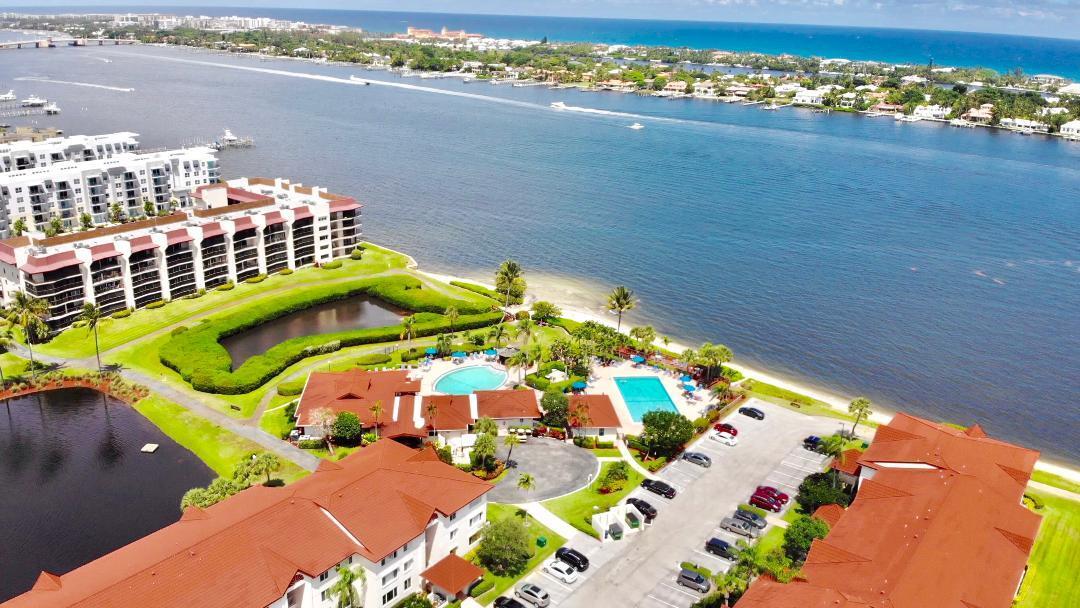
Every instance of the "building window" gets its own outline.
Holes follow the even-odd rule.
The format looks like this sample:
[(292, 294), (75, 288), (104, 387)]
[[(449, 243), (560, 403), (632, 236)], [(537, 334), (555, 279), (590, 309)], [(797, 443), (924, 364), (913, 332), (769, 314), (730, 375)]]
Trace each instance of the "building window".
[(383, 595), (382, 602), (384, 605), (394, 600), (397, 596), (397, 587), (388, 592)]
[(449, 539), (452, 540), (455, 538), (457, 531), (456, 529), (450, 531)]
[(409, 572), (412, 568), (414, 564), (414, 560), (410, 559), (405, 562), (403, 569), (405, 572)]
[(324, 572), (319, 575), (319, 581), (325, 581), (329, 577), (329, 573), (330, 571), (329, 570)]
[(321, 599), (324, 603), (325, 602), (329, 599), (329, 590), (323, 590), (321, 593)]
[(483, 514), (479, 513), (470, 518), (469, 523), (470, 526), (474, 526), (482, 520)]
[(601, 436), (605, 435), (605, 430), (604, 428), (600, 428), (598, 431), (598, 435)]
[(382, 584), (385, 585), (397, 578), (400, 571), (396, 568), (382, 577)]
[(404, 582), (402, 587), (405, 591), (411, 587), (411, 579), (407, 578)]
[(456, 512), (452, 514), (448, 517), (449, 522), (450, 521), (454, 521), (456, 518), (457, 513)]

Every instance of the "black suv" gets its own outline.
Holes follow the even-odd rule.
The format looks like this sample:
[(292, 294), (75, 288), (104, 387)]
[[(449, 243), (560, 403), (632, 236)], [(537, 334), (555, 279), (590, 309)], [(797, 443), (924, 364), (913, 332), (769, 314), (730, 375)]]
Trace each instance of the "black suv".
[(647, 490), (672, 500), (676, 496), (676, 492), (675, 488), (661, 481), (647, 479), (642, 482), (641, 486)]
[(627, 499), (626, 503), (635, 507), (645, 518), (645, 523), (651, 523), (657, 515), (657, 511), (656, 508), (646, 501), (639, 498), (634, 497)]
[(712, 554), (725, 559), (732, 560), (737, 559), (738, 553), (731, 544), (723, 540), (716, 538), (710, 538), (705, 544), (705, 551)]
[(495, 608), (526, 608), (525, 604), (513, 598), (502, 596), (495, 599), (494, 604)]
[(743, 407), (739, 409), (740, 413), (746, 416), (759, 420), (764, 420), (765, 416), (764, 412), (759, 409), (751, 407)]
[(767, 524), (766, 520), (759, 515), (755, 513), (741, 509), (737, 509), (734, 514), (735, 517), (744, 521), (759, 529), (764, 529)]
[(579, 572), (583, 572), (587, 570), (589, 566), (589, 561), (587, 557), (578, 551), (571, 548), (562, 547), (557, 550), (555, 556), (557, 559), (566, 563), (571, 566)]

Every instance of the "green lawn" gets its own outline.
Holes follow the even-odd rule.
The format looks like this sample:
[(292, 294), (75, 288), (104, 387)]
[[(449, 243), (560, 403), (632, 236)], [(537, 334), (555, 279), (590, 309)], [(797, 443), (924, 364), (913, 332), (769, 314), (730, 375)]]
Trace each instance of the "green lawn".
[(1029, 562), (1029, 569), (1015, 604), (1016, 608), (1048, 608), (1054, 606), (1080, 606), (1080, 585), (1076, 576), (1080, 569), (1080, 502), (1030, 491), (1027, 493), (1036, 496), (1045, 505), (1042, 510), (1036, 511), (1044, 517)]
[[(260, 446), (244, 438), (238, 436), (190, 412), (177, 404), (157, 395), (152, 394), (133, 405), (135, 409), (145, 416), (172, 439), (192, 452), (220, 476), (231, 476), (235, 463), (252, 451), (263, 451)], [(278, 474), (287, 481), (293, 481), (307, 473), (290, 462), (285, 462), (285, 467)]]
[[(827, 403), (793, 391), (753, 379), (748, 379), (740, 387), (748, 389), (748, 397), (755, 397), (768, 402), (809, 415), (829, 417), (854, 422), (853, 417), (832, 407)], [(860, 422), (860, 428), (875, 428), (877, 424), (865, 420)], [(802, 406), (797, 408), (790, 404), (796, 400), (802, 401)]]
[[(485, 573), (484, 578), (493, 582), (494, 587), (475, 599), (485, 605), (489, 604), (518, 581), (549, 558), (566, 540), (533, 518), (529, 517), (528, 522), (528, 529), (530, 545), (535, 551), (522, 572), (515, 576), (497, 576), (489, 572)], [(524, 518), (524, 513), (515, 506), (489, 502), (487, 516), (488, 521), (497, 521), (510, 517)], [(536, 546), (536, 539), (543, 535), (547, 540), (547, 545), (542, 548)], [(471, 553), (465, 557), (471, 560), (475, 556)]]
[(285, 396), (275, 395), (271, 400), (266, 411), (261, 418), (259, 424), (261, 429), (276, 437), (286, 437), (290, 431), (294, 428), (295, 420), (288, 415), (287, 409), (284, 405), (299, 398), (298, 396)]
[(604, 462), (596, 479), (590, 486), (568, 495), (541, 502), (547, 509), (579, 530), (598, 538), (600, 534), (591, 526), (591, 518), (594, 513), (605, 511), (617, 503), (639, 485), (644, 478), (635, 468), (629, 467), (629, 478), (625, 483), (622, 490), (608, 494), (600, 494), (599, 489), (599, 481), (610, 467), (617, 463), (611, 462)]
[(759, 555), (764, 555), (781, 546), (783, 542), (784, 530), (778, 526), (772, 526), (757, 542), (759, 551)]
[(616, 448), (601, 448), (599, 449), (594, 449), (590, 450), (593, 455), (598, 458), (605, 458), (612, 457), (621, 458), (622, 456), (621, 452)]
[(0, 365), (5, 379), (10, 380), (23, 374), (29, 368), (29, 361), (11, 353), (0, 354)]
[(1075, 493), (1080, 494), (1080, 484), (1071, 480), (1055, 474), (1040, 470), (1035, 470), (1030, 478), (1034, 481), (1069, 491)]

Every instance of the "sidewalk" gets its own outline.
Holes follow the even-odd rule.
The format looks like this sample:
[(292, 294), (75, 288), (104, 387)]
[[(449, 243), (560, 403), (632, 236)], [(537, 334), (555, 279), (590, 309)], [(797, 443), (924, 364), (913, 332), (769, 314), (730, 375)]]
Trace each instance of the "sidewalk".
[(513, 505), (527, 511), (528, 515), (549, 528), (557, 534), (566, 538), (568, 542), (576, 537), (584, 535), (572, 526), (546, 509), (540, 502), (532, 502)]
[(643, 467), (635, 460), (626, 445), (624, 441), (620, 440), (615, 442), (615, 444), (624, 458), (631, 467), (648, 479), (659, 479), (656, 475)]

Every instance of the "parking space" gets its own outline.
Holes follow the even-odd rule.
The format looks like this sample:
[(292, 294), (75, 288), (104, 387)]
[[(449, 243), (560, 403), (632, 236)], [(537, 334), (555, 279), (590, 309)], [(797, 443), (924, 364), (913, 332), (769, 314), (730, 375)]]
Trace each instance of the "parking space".
[[(615, 558), (627, 545), (627, 541), (603, 544), (593, 539), (579, 536), (565, 545), (582, 553), (589, 559), (589, 568), (584, 572), (578, 572), (578, 580), (570, 584), (565, 583), (543, 571), (542, 565), (523, 579), (518, 584), (528, 582), (536, 585), (547, 591), (550, 597), (550, 607), (555, 607), (562, 604), (594, 574), (604, 567), (608, 562)], [(513, 596), (516, 585), (506, 591), (505, 596)]]

